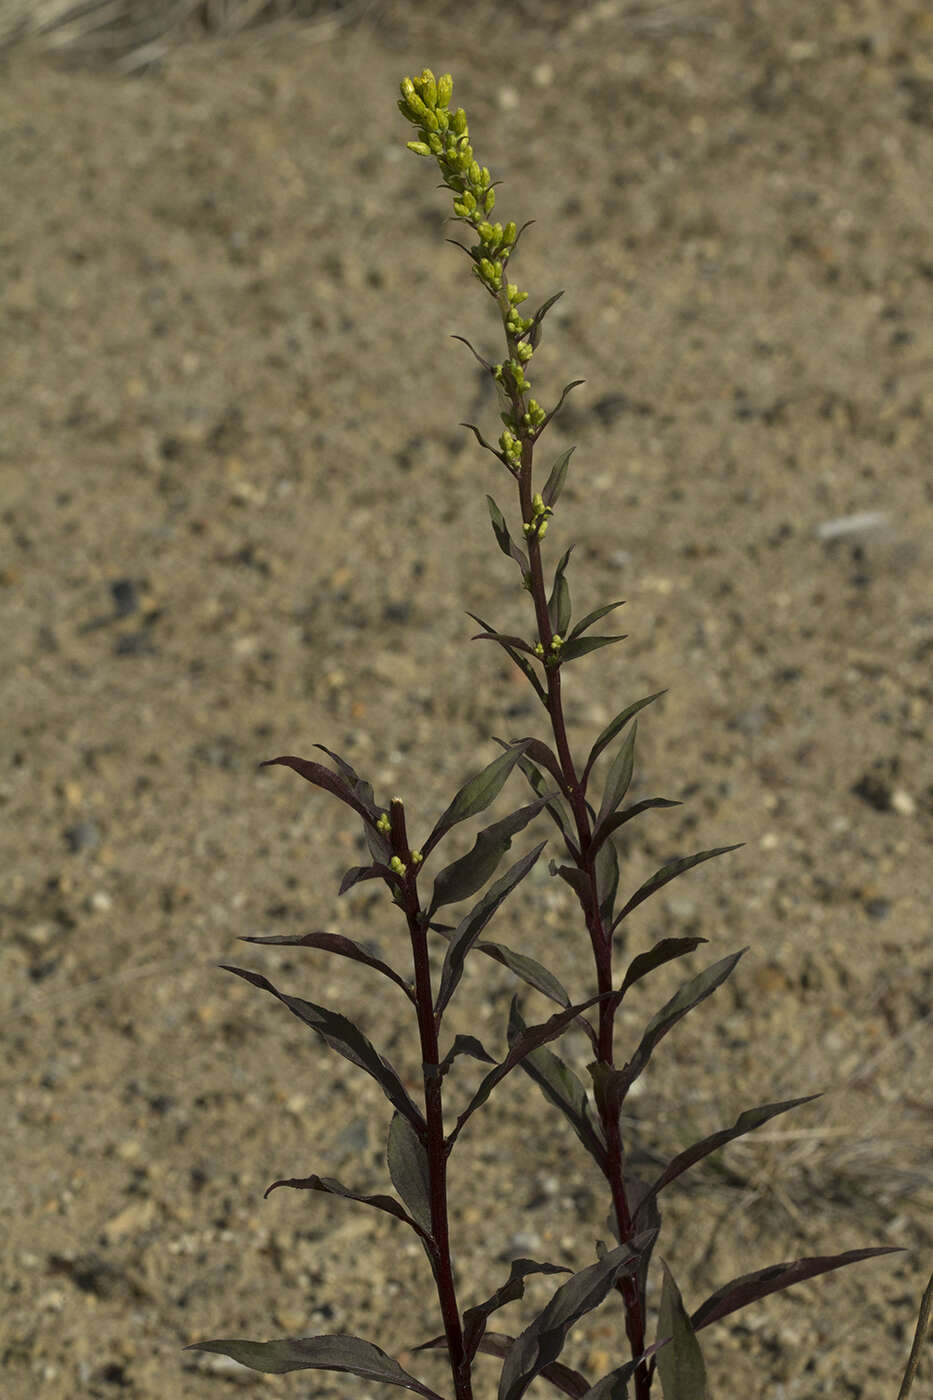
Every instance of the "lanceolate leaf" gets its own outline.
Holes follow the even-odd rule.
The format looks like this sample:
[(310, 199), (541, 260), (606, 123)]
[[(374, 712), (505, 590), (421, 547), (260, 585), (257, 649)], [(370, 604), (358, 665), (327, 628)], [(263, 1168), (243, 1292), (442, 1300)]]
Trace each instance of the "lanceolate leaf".
[(542, 1274), (573, 1273), (570, 1269), (545, 1262), (541, 1263), (531, 1259), (519, 1258), (511, 1261), (509, 1279), (487, 1299), (482, 1303), (465, 1311), (464, 1316), (464, 1345), (469, 1360), (473, 1359), (484, 1334), (489, 1316), (503, 1306), (524, 1296), (525, 1280), (530, 1274)]
[(447, 1005), (461, 977), (466, 956), (496, 911), (511, 891), (527, 874), (540, 856), (546, 842), (542, 842), (513, 865), (486, 893), (454, 931), (447, 949), (435, 1006), (435, 1014), (439, 1016)]
[(471, 352), (480, 365), (489, 373), (493, 373), (493, 367), (491, 363), (478, 353), (469, 340), (458, 334), (451, 334), (452, 338), (464, 344)]
[(542, 321), (549, 310), (564, 294), (563, 289), (553, 295), (538, 309), (533, 318), (533, 323), (529, 331), (528, 337), (532, 346), (536, 347), (540, 339)]
[(674, 860), (660, 869), (633, 894), (616, 918), (613, 927), (613, 931), (630, 912), (665, 885), (681, 874), (701, 863), (720, 855), (740, 848), (744, 843), (735, 844), (696, 853), (690, 856)]
[[(560, 1392), (580, 1400), (590, 1388), (587, 1379), (579, 1372), (559, 1362), (554, 1362), (542, 1369), (539, 1374)], [(504, 1359), (517, 1340), (508, 1334), (487, 1331), (483, 1336), (477, 1348), (478, 1352)], [(425, 1344), (419, 1349), (436, 1348), (446, 1348), (446, 1338), (438, 1337)]]
[(566, 479), (569, 462), (572, 455), (575, 450), (575, 446), (571, 446), (558, 456), (553, 465), (541, 494), (544, 505), (553, 507), (562, 492)]
[(545, 1308), (521, 1334), (507, 1353), (500, 1376), (498, 1400), (520, 1400), (536, 1376), (558, 1358), (568, 1333), (580, 1318), (598, 1307), (623, 1273), (633, 1273), (637, 1267), (642, 1239), (637, 1236), (631, 1245), (622, 1245), (606, 1253), (602, 1259), (582, 1270), (558, 1288)]
[(423, 1117), (403, 1086), (395, 1069), (377, 1052), (372, 1044), (353, 1022), (340, 1014), (304, 1000), (280, 992), (263, 976), (252, 971), (222, 964), (223, 969), (231, 972), (255, 986), (268, 991), (285, 1005), (292, 1013), (318, 1033), (327, 1045), (364, 1070), (376, 1080), (393, 1106), (409, 1120), (419, 1135), (426, 1135), (426, 1126)]
[(313, 1190), (340, 1197), (370, 1206), (403, 1221), (427, 1241), (430, 1241), (429, 1230), (430, 1222), (425, 1230), (414, 1217), (408, 1214), (394, 1197), (381, 1194), (372, 1195), (355, 1192), (333, 1179), (325, 1178), (313, 1174), (305, 1178), (280, 1179), (272, 1183), (264, 1192), (264, 1199), (277, 1188), (284, 1187), (300, 1190)]
[(552, 631), (564, 637), (570, 622), (571, 614), (571, 601), (569, 587), (566, 581), (565, 572), (573, 547), (571, 545), (565, 552), (556, 566), (552, 592), (548, 602), (548, 613)]
[(590, 849), (598, 849), (604, 840), (621, 826), (647, 810), (655, 808), (667, 808), (683, 804), (678, 801), (658, 798), (648, 798), (640, 801), (622, 810), (609, 815), (594, 829)]
[(666, 692), (662, 690), (631, 704), (618, 714), (608, 726), (600, 734), (592, 746), (584, 771), (582, 780), (585, 786), (591, 767), (599, 755), (635, 714), (658, 698)]
[[(499, 460), (504, 462), (504, 454), (493, 447), (486, 441), (479, 430), (473, 423), (461, 422), (460, 425), (472, 431), (480, 445)], [(456, 246), (464, 246), (457, 243)]]
[(658, 1340), (671, 1339), (659, 1351), (656, 1362), (663, 1388), (664, 1400), (709, 1400), (705, 1364), (700, 1346), (684, 1306), (680, 1292), (666, 1263), (662, 1261), (664, 1274), (657, 1327)]
[(620, 1003), (629, 988), (659, 966), (694, 951), (696, 947), (709, 940), (696, 936), (680, 938), (663, 938), (650, 949), (636, 956), (629, 965), (620, 988), (615, 994), (611, 1003), (614, 1009)]
[(609, 816), (617, 810), (630, 785), (634, 768), (634, 749), (637, 732), (637, 721), (633, 721), (608, 772), (603, 798), (597, 817), (597, 828)]
[(746, 949), (743, 949), (718, 961), (681, 986), (677, 993), (650, 1021), (634, 1054), (622, 1070), (611, 1072), (611, 1100), (620, 1106), (631, 1085), (644, 1070), (655, 1047), (681, 1018), (714, 992), (729, 976)]
[(261, 763), (260, 767), (279, 765), (290, 767), (309, 782), (330, 792), (358, 813), (370, 827), (375, 828), (378, 817), (373, 807), (372, 811), (353, 789), (348, 781), (335, 774), (321, 764), (294, 756), (282, 756)]
[(594, 867), (596, 879), (599, 905), (600, 920), (603, 927), (608, 928), (611, 923), (619, 879), (618, 857), (614, 842), (610, 838), (603, 842), (596, 854)]
[(569, 635), (569, 639), (573, 639), (581, 635), (588, 627), (620, 606), (624, 605), (624, 599), (600, 607), (587, 614), (575, 624)]
[(529, 562), (526, 554), (512, 539), (505, 519), (493, 498), (487, 495), (487, 501), (493, 528), (498, 545), (502, 552), (516, 561), (521, 569), (524, 577), (529, 571)]
[(339, 755), (322, 744), (316, 742), (314, 746), (331, 757), (355, 794), (366, 808), (378, 819), (379, 813), (375, 803), (372, 785), (368, 781), (361, 779), (351, 765)]
[(485, 1076), (466, 1108), (460, 1115), (448, 1138), (448, 1150), (453, 1144), (469, 1117), (487, 1100), (494, 1087), (532, 1051), (556, 1038), (585, 1011), (610, 994), (600, 994), (556, 1013), (545, 1022), (531, 1027), (520, 1035), (513, 1045), (505, 1059)]
[[(457, 1034), (451, 1047), (437, 1068), (437, 1073), (441, 1078), (448, 1072), (456, 1058), (460, 1055), (465, 1055), (483, 1062), (491, 1064), (495, 1063), (494, 1057), (490, 1055), (482, 1044), (477, 1038), (467, 1034)], [(430, 1067), (426, 1066), (425, 1070), (429, 1073)]]
[(525, 744), (513, 745), (463, 786), (438, 821), (422, 849), (425, 858), (442, 838), (454, 825), (484, 810), (492, 803), (504, 785), (510, 773), (524, 751)]
[(561, 663), (575, 659), (592, 651), (625, 639), (627, 634), (593, 637), (580, 637), (566, 641), (559, 651)]
[[(521, 1067), (538, 1086), (543, 1094), (568, 1120), (581, 1143), (603, 1172), (607, 1169), (607, 1155), (600, 1125), (591, 1118), (588, 1098), (585, 1088), (571, 1068), (549, 1049), (542, 1047), (532, 1051), (522, 1060)], [(517, 999), (512, 1001), (508, 1034), (509, 1045), (513, 1045), (527, 1029), (518, 1009)]]
[[(542, 702), (546, 704), (547, 692), (535, 672), (533, 664), (523, 655), (521, 651), (510, 645), (506, 639), (498, 638), (494, 630), (477, 615), (467, 612), (470, 617), (486, 630), (484, 635), (491, 638), (496, 638), (513, 661), (526, 677), (532, 685)], [(523, 649), (528, 650), (526, 644), (522, 643)]]
[(552, 798), (552, 794), (548, 794), (493, 824), (479, 833), (471, 851), (441, 871), (436, 878), (428, 918), (432, 917), (437, 908), (469, 897), (482, 887), (495, 872), (505, 852), (510, 849), (513, 836), (524, 828)]
[(557, 977), (530, 956), (516, 952), (504, 945), (484, 941), (477, 944), (477, 948), (506, 967), (530, 986), (541, 992), (559, 1005), (566, 1007), (570, 1005), (569, 995)]
[(391, 1120), (387, 1142), (387, 1164), (392, 1183), (414, 1220), (427, 1236), (433, 1236), (430, 1199), (430, 1170), (425, 1146), (406, 1118), (396, 1111)]
[(649, 1195), (654, 1196), (693, 1165), (729, 1142), (757, 1129), (772, 1118), (822, 1096), (817, 1094), (762, 1106), (742, 1113), (731, 1128), (721, 1130), (686, 1149), (675, 1156), (650, 1188)]
[(850, 1251), (832, 1256), (816, 1256), (778, 1264), (737, 1278), (716, 1291), (694, 1312), (691, 1319), (693, 1327), (697, 1331), (770, 1294), (781, 1291), (809, 1278), (870, 1258), (901, 1251), (898, 1247), (877, 1247)]
[(583, 379), (569, 382), (564, 388), (556, 405), (549, 411), (541, 424), (536, 430), (536, 437), (540, 435), (559, 411), (568, 393), (574, 388), (586, 382)]
[(259, 1342), (238, 1339), (205, 1341), (194, 1344), (185, 1349), (216, 1353), (228, 1356), (250, 1369), (270, 1374), (281, 1374), (302, 1369), (319, 1369), (353, 1374), (367, 1380), (404, 1387), (429, 1400), (444, 1400), (438, 1394), (409, 1374), (394, 1360), (373, 1343), (346, 1334), (332, 1334), (313, 1337)]
[(284, 935), (242, 937), (240, 941), (257, 944), (300, 946), (316, 948), (348, 958), (378, 971), (393, 981), (413, 1000), (413, 991), (407, 982), (392, 968), (382, 960), (368, 953), (356, 942), (343, 935), (321, 931), (298, 936)]

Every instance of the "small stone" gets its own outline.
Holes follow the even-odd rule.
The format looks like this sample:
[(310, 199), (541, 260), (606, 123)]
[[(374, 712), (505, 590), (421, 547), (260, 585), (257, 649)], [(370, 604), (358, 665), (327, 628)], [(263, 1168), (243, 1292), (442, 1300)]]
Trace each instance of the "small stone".
[(911, 817), (916, 814), (916, 803), (912, 796), (904, 789), (897, 789), (891, 794), (890, 803), (891, 808), (900, 815)]
[(65, 829), (64, 836), (69, 849), (73, 854), (96, 847), (100, 841), (100, 832), (96, 825), (89, 821), (79, 821)]

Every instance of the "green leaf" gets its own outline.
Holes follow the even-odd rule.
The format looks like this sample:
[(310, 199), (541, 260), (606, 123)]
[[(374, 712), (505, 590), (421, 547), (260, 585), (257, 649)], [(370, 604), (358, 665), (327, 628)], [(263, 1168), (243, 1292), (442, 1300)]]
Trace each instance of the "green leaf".
[(622, 909), (613, 924), (613, 931), (631, 911), (669, 882), (681, 874), (701, 863), (720, 855), (740, 848), (745, 843), (738, 843), (731, 845), (700, 852), (687, 857), (677, 859), (664, 866), (639, 888)]
[(667, 692), (662, 690), (631, 704), (618, 714), (608, 726), (600, 734), (592, 747), (585, 767), (582, 781), (585, 787), (587, 777), (597, 757), (636, 713)]
[(422, 849), (425, 858), (442, 838), (453, 826), (485, 809), (495, 800), (527, 745), (519, 744), (512, 746), (466, 783), (458, 792), (449, 806), (439, 819)]
[(548, 603), (548, 613), (552, 631), (562, 637), (565, 636), (571, 617), (571, 601), (569, 588), (565, 576), (565, 572), (573, 547), (571, 545), (565, 552), (556, 566), (552, 591)]
[(466, 956), (496, 911), (511, 891), (528, 873), (539, 857), (547, 842), (541, 842), (538, 846), (517, 861), (486, 893), (461, 922), (453, 934), (446, 952), (435, 1008), (435, 1015), (439, 1017), (448, 1003), (461, 977)]
[(433, 1236), (431, 1209), (430, 1172), (426, 1148), (405, 1117), (397, 1112), (393, 1115), (389, 1128), (387, 1143), (387, 1164), (392, 1183), (414, 1220), (429, 1237)]
[(669, 1338), (669, 1342), (659, 1350), (656, 1360), (657, 1369), (663, 1386), (664, 1400), (709, 1400), (705, 1363), (700, 1346), (683, 1303), (680, 1292), (666, 1263), (662, 1260), (663, 1280), (657, 1328), (658, 1341)]
[(570, 640), (580, 636), (588, 627), (620, 606), (624, 605), (624, 599), (600, 607), (585, 615), (573, 628), (569, 636)]
[(439, 907), (469, 897), (482, 887), (495, 872), (505, 852), (510, 849), (513, 836), (524, 828), (552, 798), (553, 794), (548, 794), (493, 824), (479, 833), (471, 851), (441, 871), (435, 879), (431, 904), (428, 913), (430, 919)]
[(603, 798), (597, 817), (597, 829), (611, 814), (615, 813), (625, 796), (632, 779), (634, 767), (634, 751), (637, 732), (637, 721), (635, 721), (626, 735), (608, 773)]
[(250, 1369), (269, 1374), (282, 1374), (296, 1370), (313, 1369), (350, 1373), (365, 1379), (406, 1388), (430, 1400), (444, 1400), (437, 1393), (417, 1380), (377, 1346), (363, 1339), (343, 1334), (333, 1334), (314, 1337), (257, 1342), (239, 1339), (212, 1340), (192, 1344), (185, 1349), (226, 1355)]
[(743, 1112), (731, 1128), (721, 1130), (694, 1144), (675, 1156), (649, 1189), (648, 1197), (657, 1195), (663, 1188), (705, 1157), (732, 1141), (758, 1128), (774, 1117), (822, 1096), (815, 1094), (777, 1103), (768, 1104)]
[(603, 842), (596, 853), (594, 866), (599, 904), (600, 920), (604, 928), (608, 929), (611, 923), (619, 880), (618, 856), (614, 843), (610, 837)]
[(576, 447), (572, 446), (558, 456), (553, 465), (541, 494), (545, 506), (553, 507), (563, 490), (566, 479), (570, 459)]
[[(588, 1096), (582, 1083), (572, 1069), (552, 1051), (542, 1047), (529, 1053), (521, 1062), (521, 1068), (538, 1086), (545, 1098), (560, 1111), (570, 1124), (581, 1143), (603, 1172), (607, 1170), (607, 1155), (601, 1127), (591, 1116)], [(518, 1008), (517, 999), (512, 1000), (507, 1038), (511, 1047), (527, 1029)]]
[(578, 637), (572, 640), (566, 640), (559, 653), (561, 663), (572, 660), (608, 645), (624, 640), (628, 634), (622, 634), (611, 636), (589, 637)]

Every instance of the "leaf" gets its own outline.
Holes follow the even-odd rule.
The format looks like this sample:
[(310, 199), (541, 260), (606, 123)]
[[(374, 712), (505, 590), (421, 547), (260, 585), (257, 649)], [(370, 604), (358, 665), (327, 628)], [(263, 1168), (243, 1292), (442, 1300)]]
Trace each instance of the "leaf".
[(678, 876), (697, 865), (710, 859), (740, 848), (745, 843), (736, 843), (731, 845), (704, 851), (672, 861), (660, 869), (633, 894), (614, 921), (613, 931), (628, 914), (658, 890)]
[(512, 634), (502, 634), (494, 630), (488, 630), (474, 635), (472, 640), (493, 640), (507, 649), (513, 649), (534, 656), (534, 651), (530, 644), (520, 637)]
[(471, 851), (442, 870), (435, 879), (428, 919), (432, 917), (437, 908), (469, 897), (482, 887), (495, 872), (503, 856), (511, 847), (512, 837), (529, 823), (551, 799), (552, 795), (548, 794), (491, 825), (479, 833)]
[(552, 466), (546, 482), (541, 494), (544, 505), (553, 507), (563, 490), (566, 479), (570, 459), (576, 447), (572, 446), (558, 456)]
[(619, 879), (618, 857), (614, 842), (610, 838), (603, 842), (596, 854), (594, 867), (599, 905), (600, 921), (604, 928), (608, 928), (611, 922)]
[(314, 746), (331, 757), (358, 798), (378, 821), (379, 811), (375, 803), (372, 785), (368, 781), (361, 779), (349, 763), (340, 756), (322, 744), (316, 742)]
[(539, 437), (544, 430), (559, 411), (568, 394), (572, 389), (585, 383), (585, 380), (582, 379), (571, 382), (565, 386), (556, 405), (549, 411), (542, 422), (535, 431), (535, 436)]
[(260, 767), (279, 765), (290, 767), (309, 782), (330, 792), (358, 813), (369, 826), (375, 829), (377, 818), (375, 807), (371, 810), (351, 787), (349, 783), (321, 764), (294, 756), (282, 756), (263, 762)]
[(426, 1235), (433, 1238), (430, 1174), (427, 1152), (425, 1146), (406, 1118), (396, 1111), (390, 1123), (387, 1142), (387, 1162), (390, 1178), (395, 1188), (414, 1220)]
[(588, 775), (597, 757), (636, 713), (667, 692), (662, 690), (633, 703), (620, 712), (601, 733), (592, 746), (584, 771), (582, 780), (585, 787)]
[[(575, 860), (579, 859), (579, 849), (568, 836), (567, 825), (571, 823), (571, 818), (558, 799), (549, 803), (545, 809), (560, 831), (571, 858)], [(539, 795), (544, 795), (547, 789), (547, 784), (542, 774), (535, 765), (524, 756), (519, 761), (519, 767), (532, 789)], [(507, 747), (502, 739), (495, 739), (503, 748)], [(563, 778), (561, 774), (560, 783), (563, 789)]]
[(520, 1400), (536, 1376), (559, 1356), (568, 1333), (580, 1318), (598, 1307), (623, 1273), (631, 1273), (637, 1268), (641, 1240), (638, 1236), (630, 1245), (620, 1245), (595, 1263), (582, 1270), (558, 1288), (547, 1305), (520, 1335), (507, 1353), (500, 1376), (498, 1400)]
[[(600, 1126), (591, 1120), (586, 1090), (574, 1071), (552, 1051), (542, 1047), (529, 1053), (521, 1063), (521, 1068), (538, 1086), (545, 1098), (557, 1108), (569, 1122), (582, 1145), (604, 1173), (608, 1169), (605, 1144)], [(511, 1047), (527, 1029), (519, 1011), (516, 998), (511, 1003), (508, 1038)]]
[(613, 1008), (618, 1006), (629, 988), (656, 968), (691, 952), (698, 946), (709, 941), (696, 935), (682, 938), (663, 938), (650, 949), (636, 956), (629, 965), (620, 988), (614, 995), (611, 1004)]
[(262, 936), (244, 936), (239, 940), (250, 943), (269, 945), (304, 946), (316, 948), (348, 958), (378, 971), (393, 981), (413, 1000), (413, 993), (408, 983), (391, 967), (380, 959), (368, 953), (356, 942), (343, 935), (321, 931), (298, 936), (286, 935)]
[[(542, 1369), (540, 1376), (551, 1383), (556, 1389), (578, 1400), (589, 1390), (589, 1383), (582, 1374), (559, 1362), (554, 1362)], [(477, 1348), (479, 1352), (500, 1358), (504, 1358), (515, 1343), (515, 1338), (506, 1334), (486, 1331)], [(446, 1350), (447, 1344), (444, 1335), (422, 1344), (418, 1349), (440, 1348)]]
[(370, 1206), (403, 1221), (424, 1238), (430, 1242), (429, 1225), (426, 1231), (415, 1218), (408, 1214), (394, 1197), (382, 1194), (362, 1194), (345, 1187), (338, 1181), (313, 1174), (305, 1178), (295, 1178), (275, 1180), (264, 1192), (264, 1200), (277, 1188), (284, 1187), (300, 1190), (313, 1190), (337, 1196)]
[[(509, 646), (505, 640), (500, 640), (500, 644), (510, 657), (514, 663), (522, 672), (532, 685), (544, 705), (547, 703), (547, 692), (535, 672), (533, 665), (520, 652)], [(492, 629), (480, 618), (476, 615), (468, 612), (468, 615), (486, 629), (486, 635), (492, 638), (495, 634)]]
[(557, 301), (565, 294), (562, 289), (550, 297), (537, 311), (534, 315), (532, 325), (529, 330), (528, 338), (533, 348), (536, 348), (539, 342), (541, 333), (541, 324), (546, 314)]
[(602, 802), (597, 817), (597, 826), (618, 809), (630, 785), (634, 768), (634, 749), (637, 733), (637, 721), (633, 721), (608, 772)]
[(693, 1327), (697, 1331), (770, 1294), (784, 1290), (799, 1282), (869, 1258), (902, 1251), (899, 1247), (875, 1247), (866, 1249), (854, 1250), (832, 1256), (815, 1256), (777, 1264), (735, 1279), (714, 1292), (693, 1314), (691, 1319)]
[(377, 863), (369, 866), (361, 866), (350, 868), (343, 877), (337, 895), (342, 895), (357, 884), (371, 879), (380, 878), (394, 883), (395, 877), (388, 864)]
[(395, 1069), (377, 1052), (372, 1044), (353, 1022), (340, 1014), (301, 999), (280, 992), (261, 974), (228, 965), (219, 965), (255, 986), (268, 991), (285, 1005), (296, 1016), (315, 1031), (328, 1046), (365, 1071), (379, 1083), (389, 1101), (410, 1121), (419, 1135), (427, 1133), (423, 1117), (403, 1086)]
[(453, 934), (446, 952), (435, 1008), (435, 1015), (440, 1017), (461, 977), (466, 956), (495, 912), (515, 886), (526, 876), (537, 860), (547, 842), (542, 842), (517, 861), (486, 893), (461, 922)]
[(674, 1157), (650, 1188), (649, 1195), (653, 1196), (696, 1163), (733, 1140), (755, 1130), (776, 1116), (820, 1097), (820, 1093), (777, 1103), (768, 1104), (743, 1112), (731, 1128), (721, 1130), (694, 1144)]
[(664, 1393), (664, 1400), (708, 1400), (708, 1390), (705, 1364), (700, 1346), (676, 1283), (666, 1263), (662, 1260), (663, 1280), (657, 1327), (657, 1339), (671, 1338), (659, 1351), (656, 1362)]
[(635, 1363), (630, 1362), (608, 1374), (583, 1394), (582, 1400), (628, 1400), (628, 1388), (626, 1382), (633, 1375), (636, 1368)]
[(258, 1342), (238, 1339), (206, 1341), (192, 1344), (185, 1349), (216, 1353), (230, 1357), (248, 1368), (269, 1374), (283, 1374), (294, 1370), (315, 1369), (350, 1373), (365, 1379), (403, 1387), (431, 1400), (444, 1400), (439, 1395), (412, 1376), (377, 1346), (360, 1338), (344, 1334), (331, 1334), (312, 1337)]
[(551, 1016), (546, 1022), (530, 1027), (522, 1033), (512, 1046), (507, 1057), (485, 1076), (466, 1108), (460, 1115), (447, 1140), (450, 1148), (468, 1119), (488, 1098), (493, 1088), (534, 1050), (558, 1037), (581, 1013), (611, 994), (603, 992)]
[(553, 632), (563, 637), (566, 633), (571, 617), (571, 601), (569, 587), (566, 581), (565, 572), (573, 548), (572, 544), (565, 552), (556, 566), (552, 592), (547, 604), (550, 623)]
[(565, 1008), (571, 1004), (569, 995), (556, 976), (530, 956), (516, 952), (504, 945), (484, 941), (477, 944), (477, 948), (507, 968), (529, 985)]
[(746, 949), (743, 949), (714, 963), (682, 985), (676, 994), (656, 1014), (649, 1023), (631, 1060), (620, 1070), (611, 1072), (611, 1104), (620, 1107), (629, 1089), (645, 1068), (655, 1047), (686, 1014), (715, 991), (731, 974)]
[(624, 599), (600, 607), (589, 613), (576, 623), (569, 635), (569, 639), (573, 639), (581, 635), (589, 626), (620, 606), (624, 606)]
[(517, 562), (524, 576), (529, 572), (529, 562), (526, 554), (512, 539), (504, 517), (493, 498), (487, 494), (487, 501), (493, 528), (499, 548), (504, 554)]
[[(479, 430), (473, 423), (462, 422), (458, 425), (466, 428), (473, 432), (480, 445), (500, 461), (504, 461), (504, 455), (485, 440)], [(459, 244), (455, 246), (463, 246)]]
[(520, 744), (512, 746), (466, 783), (457, 793), (449, 806), (439, 819), (426, 842), (421, 849), (425, 858), (441, 839), (453, 826), (487, 808), (500, 792), (513, 768), (521, 756), (525, 746)]
[(491, 374), (493, 373), (493, 367), (491, 363), (478, 353), (469, 340), (458, 334), (452, 334), (450, 338), (452, 338), (464, 344), (470, 350), (474, 357), (485, 370)]
[(564, 642), (559, 654), (561, 663), (575, 659), (592, 651), (625, 639), (628, 634), (584, 638), (580, 637)]
[(485, 1332), (488, 1317), (503, 1306), (524, 1296), (524, 1279), (532, 1274), (542, 1274), (573, 1273), (569, 1268), (525, 1258), (518, 1258), (511, 1261), (509, 1279), (482, 1303), (466, 1310), (463, 1317), (464, 1327), (464, 1347), (469, 1361), (473, 1360)]
[(608, 816), (594, 829), (590, 845), (590, 850), (598, 849), (602, 842), (617, 829), (646, 810), (654, 808), (667, 808), (682, 805), (679, 801), (659, 798), (646, 798), (620, 811)]
[[(466, 1034), (457, 1034), (450, 1049), (437, 1067), (436, 1072), (439, 1077), (443, 1077), (449, 1070), (457, 1056), (464, 1054), (483, 1062), (494, 1064), (495, 1060), (476, 1037)], [(431, 1066), (425, 1066), (426, 1073), (431, 1071)]]

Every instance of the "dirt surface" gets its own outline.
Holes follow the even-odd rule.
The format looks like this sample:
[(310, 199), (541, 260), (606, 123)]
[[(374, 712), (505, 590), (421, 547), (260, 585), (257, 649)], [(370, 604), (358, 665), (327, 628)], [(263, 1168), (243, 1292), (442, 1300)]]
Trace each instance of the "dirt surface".
[[(0, 71), (0, 251), (4, 280), (0, 528), (2, 683), (3, 1395), (11, 1400), (192, 1400), (236, 1393), (376, 1399), (380, 1387), (322, 1373), (265, 1378), (181, 1347), (198, 1337), (360, 1332), (445, 1389), (440, 1361), (404, 1350), (438, 1330), (422, 1257), (399, 1225), (329, 1197), (262, 1190), (275, 1177), (321, 1172), (365, 1191), (386, 1189), (382, 1095), (266, 995), (216, 969), (220, 961), (260, 969), (282, 988), (345, 1010), (409, 1077), (418, 1061), (403, 1002), (363, 968), (302, 949), (245, 947), (238, 937), (336, 929), (404, 963), (403, 930), (372, 884), (336, 899), (338, 877), (361, 857), (353, 816), (265, 758), (328, 744), (409, 809), (409, 831), (424, 833), (462, 780), (496, 754), (489, 736), (543, 733), (541, 714), (494, 648), (471, 642), (466, 607), (509, 631), (529, 632), (528, 601), (489, 532), (485, 492), (515, 520), (509, 480), (457, 421), (497, 433), (495, 398), (453, 331), (498, 357), (496, 321), (443, 224), (449, 208), (427, 164), (406, 153), (397, 80), (425, 63), (452, 72), (481, 158), (503, 182), (496, 213), (535, 220), (514, 266), (536, 304), (562, 286), (532, 377), (543, 401), (583, 376), (539, 459), (579, 441), (549, 557), (576, 541), (569, 577), (579, 614), (621, 596), (627, 642), (576, 664), (564, 688), (578, 752), (627, 701), (669, 687), (642, 719), (634, 792), (684, 801), (626, 828), (624, 890), (676, 855), (744, 839), (744, 849), (689, 873), (631, 918), (629, 953), (674, 933), (707, 937), (693, 968), (749, 944), (733, 979), (660, 1046), (627, 1121), (641, 1163), (653, 1164), (755, 1104), (828, 1089), (825, 1099), (775, 1122), (670, 1189), (661, 1246), (692, 1308), (727, 1279), (781, 1259), (889, 1243), (906, 1251), (800, 1286), (703, 1334), (718, 1397), (894, 1397), (933, 1252), (930, 663), (933, 371), (933, 21), (922, 3), (688, 0), (679, 4), (477, 7), (385, 3), (320, 43), (292, 27), (183, 51), (151, 72), (78, 71), (14, 49)], [(463, 1303), (487, 1297), (519, 1253), (584, 1266), (607, 1229), (599, 1178), (527, 1080), (516, 1074), (465, 1133), (453, 1165)], [(562, 884), (539, 862), (491, 932), (552, 964), (575, 996), (590, 991), (583, 938)], [(477, 958), (453, 1020), (502, 1053), (512, 976)], [(620, 1318), (606, 1308), (576, 1332), (567, 1357), (595, 1378), (617, 1363)], [(627, 1043), (678, 983), (673, 971), (634, 990), (619, 1024)], [(513, 1332), (550, 1293), (542, 1284), (501, 1317)], [(461, 1059), (450, 1092), (464, 1095), (480, 1071)], [(578, 1035), (564, 1049), (585, 1078), (587, 1042)], [(543, 1018), (548, 1004), (527, 992), (525, 1014)], [(496, 811), (525, 798), (514, 778)]]

